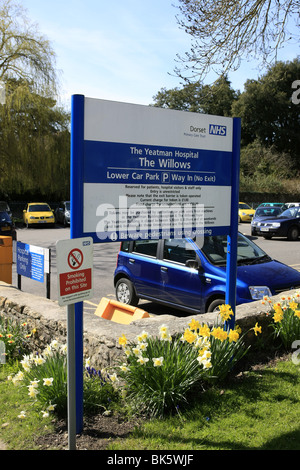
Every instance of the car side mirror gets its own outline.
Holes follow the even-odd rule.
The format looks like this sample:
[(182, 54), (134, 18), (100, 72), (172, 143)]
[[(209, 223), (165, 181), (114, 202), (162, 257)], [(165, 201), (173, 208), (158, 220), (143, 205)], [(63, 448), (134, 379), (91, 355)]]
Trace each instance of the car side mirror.
[(192, 259), (188, 260), (187, 260), (185, 264), (187, 267), (192, 269), (199, 270), (201, 268), (201, 264), (198, 260)]

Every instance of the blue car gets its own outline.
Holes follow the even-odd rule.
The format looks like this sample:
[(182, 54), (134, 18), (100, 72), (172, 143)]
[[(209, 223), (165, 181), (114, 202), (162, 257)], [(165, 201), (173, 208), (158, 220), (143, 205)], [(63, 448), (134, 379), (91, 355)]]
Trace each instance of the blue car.
[(262, 218), (259, 222), (255, 227), (255, 234), (263, 237), (267, 239), (271, 239), (273, 237), (284, 237), (291, 241), (295, 241), (299, 238), (300, 232), (300, 207), (291, 207), (280, 214), (276, 216), (268, 218)]
[[(126, 241), (122, 242), (118, 256), (117, 265), (114, 275), (114, 282), (117, 300), (126, 304), (137, 305), (140, 298), (177, 308), (192, 313), (202, 313), (214, 311), (225, 302), (226, 280), (227, 236), (206, 236), (201, 239), (188, 239), (146, 240)], [(254, 243), (239, 233), (238, 240), (237, 279), (237, 287), (236, 304), (240, 304), (260, 299), (266, 295), (271, 296), (287, 290), (300, 288), (300, 273), (284, 264), (272, 259)]]

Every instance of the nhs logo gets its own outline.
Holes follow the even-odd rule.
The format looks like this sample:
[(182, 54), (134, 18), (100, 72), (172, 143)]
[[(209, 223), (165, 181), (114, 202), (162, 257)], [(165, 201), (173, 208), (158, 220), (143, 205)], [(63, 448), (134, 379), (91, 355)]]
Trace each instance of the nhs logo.
[(222, 136), (226, 136), (227, 128), (227, 127), (223, 125), (211, 124), (209, 126), (209, 134), (217, 135)]

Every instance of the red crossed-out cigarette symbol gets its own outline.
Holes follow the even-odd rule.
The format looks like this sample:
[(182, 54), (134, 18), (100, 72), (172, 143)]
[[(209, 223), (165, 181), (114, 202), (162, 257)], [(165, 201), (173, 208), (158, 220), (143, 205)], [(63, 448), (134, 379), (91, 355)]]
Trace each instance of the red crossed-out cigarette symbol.
[(83, 256), (82, 251), (76, 248), (72, 250), (71, 251), (68, 256), (68, 265), (73, 269), (79, 269), (83, 262)]

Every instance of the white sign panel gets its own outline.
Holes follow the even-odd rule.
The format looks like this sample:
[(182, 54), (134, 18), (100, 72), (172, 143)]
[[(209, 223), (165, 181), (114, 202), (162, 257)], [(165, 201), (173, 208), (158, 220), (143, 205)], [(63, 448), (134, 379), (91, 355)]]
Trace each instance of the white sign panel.
[(92, 283), (93, 251), (93, 241), (91, 237), (82, 238), (67, 240), (61, 240), (56, 243), (57, 275), (58, 277), (58, 301), (61, 306), (72, 304), (91, 298), (93, 294)]
[(83, 196), (83, 233), (93, 237), (95, 241), (112, 241), (139, 238), (162, 238), (206, 235), (229, 234), (231, 221), (232, 171), (233, 141), (233, 119), (227, 117), (206, 115), (117, 102), (84, 98), (84, 125), (82, 174)]

